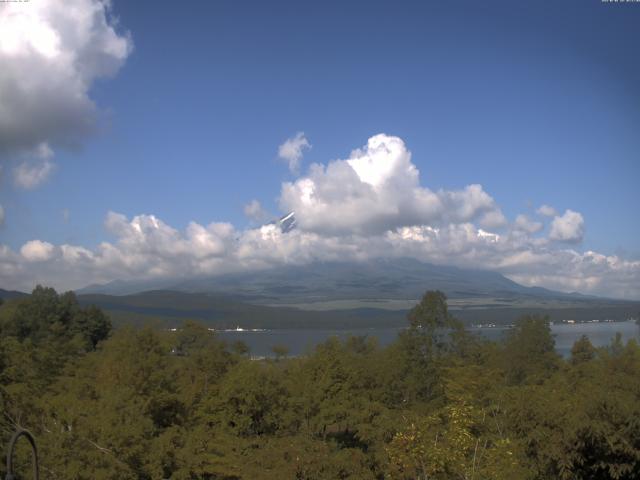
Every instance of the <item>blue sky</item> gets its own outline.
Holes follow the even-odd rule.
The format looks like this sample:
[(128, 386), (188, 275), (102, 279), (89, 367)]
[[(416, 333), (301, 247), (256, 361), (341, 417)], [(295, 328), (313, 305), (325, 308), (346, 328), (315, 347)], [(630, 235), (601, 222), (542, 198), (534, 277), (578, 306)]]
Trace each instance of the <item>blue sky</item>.
[(273, 215), (282, 214), (281, 184), (299, 179), (278, 156), (278, 145), (302, 131), (313, 147), (304, 151), (300, 176), (305, 176), (309, 165), (345, 158), (379, 132), (402, 138), (420, 175), (420, 185), (433, 191), (456, 191), (480, 183), (510, 223), (521, 213), (535, 220), (537, 208), (547, 203), (560, 214), (568, 209), (582, 214), (585, 229), (578, 240), (554, 248), (591, 251), (632, 261), (640, 260), (640, 225), (636, 208), (640, 203), (640, 61), (636, 47), (640, 42), (640, 4), (596, 1), (528, 2), (284, 2), (211, 1), (207, 2), (115, 2), (107, 17), (117, 37), (129, 39), (129, 52), (119, 55), (107, 72), (97, 71), (87, 80), (86, 96), (97, 105), (94, 131), (38, 138), (52, 149), (50, 174), (36, 186), (21, 189), (11, 171), (27, 156), (25, 144), (5, 149), (0, 198), (5, 217), (0, 232), (0, 242), (15, 252), (34, 238), (54, 245), (73, 244), (92, 250), (104, 241), (118, 242), (118, 235), (105, 228), (105, 217), (111, 210), (128, 218), (147, 213), (182, 232), (190, 223), (230, 222), (239, 231), (255, 226), (242, 210), (254, 198)]

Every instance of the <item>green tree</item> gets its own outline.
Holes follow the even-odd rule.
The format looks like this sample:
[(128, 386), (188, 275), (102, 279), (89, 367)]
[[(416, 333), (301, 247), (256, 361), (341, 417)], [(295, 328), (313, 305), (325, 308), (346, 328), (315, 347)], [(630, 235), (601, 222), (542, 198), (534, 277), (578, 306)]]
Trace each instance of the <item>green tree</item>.
[(577, 365), (582, 363), (587, 362), (595, 358), (596, 350), (586, 335), (582, 335), (573, 345), (571, 351), (571, 360), (570, 360), (573, 365)]
[(241, 437), (261, 436), (267, 434), (272, 434), (287, 427), (285, 420), (289, 406), (289, 400), (290, 396), (282, 379), (282, 371), (270, 363), (257, 363), (249, 360), (245, 360), (232, 367), (221, 383), (218, 391), (215, 397), (210, 397), (203, 406), (206, 418), (224, 430), (228, 430)]
[(439, 291), (427, 291), (421, 300), (408, 314), (409, 328), (399, 334), (397, 345), (395, 349), (402, 371), (398, 376), (403, 380), (399, 392), (404, 392), (402, 402), (432, 399), (442, 394), (442, 387), (440, 379), (444, 356), (458, 350), (464, 337), (460, 332), (462, 328), (461, 324), (449, 313), (445, 295)]
[(86, 308), (77, 310), (74, 316), (71, 327), (71, 333), (80, 335), (86, 342), (89, 350), (93, 350), (97, 347), (98, 343), (106, 339), (110, 334), (112, 327), (111, 322), (107, 315), (100, 309), (94, 305), (92, 305)]
[(79, 305), (75, 294), (71, 292), (59, 294), (52, 288), (37, 286), (28, 297), (19, 300), (15, 303), (15, 307), (0, 317), (0, 330), (4, 336), (12, 336), (21, 341), (29, 340), (36, 344), (57, 343), (60, 349), (62, 343), (66, 343), (75, 337), (86, 344), (85, 348), (93, 351), (99, 342), (107, 338), (111, 330), (111, 324), (108, 318), (101, 310), (94, 306), (83, 308)]
[(423, 296), (420, 302), (409, 311), (408, 316), (409, 323), (412, 328), (422, 328), (434, 332), (439, 329), (451, 328), (454, 322), (453, 317), (449, 314), (446, 299), (446, 295), (440, 291), (427, 291)]
[(411, 420), (406, 420), (407, 425), (394, 436), (387, 448), (392, 478), (437, 480), (485, 478), (506, 480), (514, 478), (524, 479), (533, 477), (520, 463), (521, 448), (492, 427), (493, 418), (466, 400), (458, 398), (432, 414), (425, 416), (417, 416)]
[(285, 345), (273, 345), (271, 349), (274, 354), (275, 354), (276, 358), (277, 362), (278, 361), (286, 357), (289, 353), (289, 348)]
[(514, 327), (509, 333), (505, 343), (504, 352), (504, 362), (508, 383), (513, 384), (521, 384), (527, 382), (540, 382), (549, 377), (560, 366), (560, 358), (555, 351), (555, 342), (551, 333), (548, 318), (535, 315), (527, 315), (519, 319)]
[(509, 387), (506, 409), (508, 416), (507, 428), (516, 440), (523, 443), (527, 457), (525, 461), (536, 474), (536, 478), (569, 480), (578, 479), (620, 479), (637, 478), (640, 474), (640, 408), (638, 403), (640, 388), (637, 379), (640, 374), (640, 348), (633, 342), (629, 342), (618, 355), (611, 355), (604, 349), (578, 375), (574, 375), (572, 370), (559, 369), (543, 383)]

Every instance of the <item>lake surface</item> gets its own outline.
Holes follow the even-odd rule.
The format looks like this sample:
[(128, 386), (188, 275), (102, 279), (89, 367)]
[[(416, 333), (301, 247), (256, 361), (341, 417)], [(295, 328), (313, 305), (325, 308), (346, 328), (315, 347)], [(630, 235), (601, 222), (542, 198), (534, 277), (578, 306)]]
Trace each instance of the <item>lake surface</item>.
[[(276, 345), (287, 346), (290, 355), (300, 355), (312, 350), (315, 346), (333, 336), (343, 340), (351, 336), (362, 336), (375, 337), (381, 346), (387, 345), (394, 341), (401, 328), (393, 327), (391, 328), (364, 328), (340, 330), (334, 329), (285, 329), (254, 331), (217, 331), (218, 337), (228, 342), (234, 342), (240, 340), (247, 344), (253, 357), (268, 357), (273, 356), (272, 347)], [(570, 355), (570, 351), (575, 341), (583, 335), (587, 335), (594, 346), (598, 347), (608, 345), (617, 332), (621, 333), (624, 343), (633, 338), (640, 341), (640, 327), (632, 321), (627, 322), (560, 324), (551, 325), (551, 329), (555, 339), (557, 352), (566, 357)], [(472, 332), (493, 340), (500, 340), (510, 328), (500, 327), (469, 328)]]

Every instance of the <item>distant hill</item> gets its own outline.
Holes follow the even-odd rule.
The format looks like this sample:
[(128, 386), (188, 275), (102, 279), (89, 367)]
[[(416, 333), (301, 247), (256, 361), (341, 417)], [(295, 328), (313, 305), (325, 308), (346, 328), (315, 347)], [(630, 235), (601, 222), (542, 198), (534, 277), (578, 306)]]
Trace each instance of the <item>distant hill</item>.
[(195, 293), (216, 293), (255, 303), (272, 303), (281, 304), (353, 299), (418, 299), (426, 290), (439, 289), (451, 299), (501, 299), (508, 302), (527, 299), (533, 301), (587, 301), (595, 298), (573, 293), (569, 294), (536, 287), (525, 287), (495, 272), (442, 266), (419, 262), (412, 259), (403, 258), (378, 260), (360, 263), (356, 262), (318, 262), (301, 266), (285, 266), (262, 270), (177, 281), (133, 282), (116, 281), (103, 285), (94, 285), (78, 290), (79, 294), (97, 293), (115, 295), (124, 295), (159, 289)]
[(115, 296), (99, 294), (90, 294), (78, 295), (79, 302), (83, 305), (95, 305), (106, 311), (111, 317), (115, 324), (152, 324), (171, 327), (178, 326), (185, 320), (195, 320), (216, 328), (234, 328), (238, 326), (245, 328), (328, 328), (398, 326), (405, 324), (405, 312), (361, 308), (357, 309), (318, 311), (307, 311), (286, 307), (272, 307), (242, 303), (221, 295), (158, 290), (123, 296)]
[(92, 284), (80, 289), (76, 289), (75, 293), (79, 295), (90, 294), (117, 295), (127, 295), (156, 290), (171, 290), (171, 288), (176, 282), (175, 280), (145, 281), (129, 281), (115, 280), (110, 282), (102, 284)]
[(420, 299), (426, 290), (441, 289), (450, 299), (463, 298), (518, 298), (522, 297), (570, 300), (586, 297), (552, 291), (538, 287), (525, 287), (495, 272), (429, 264), (409, 258), (376, 260), (364, 263), (352, 262), (319, 262), (308, 265), (280, 267), (256, 272), (235, 274), (185, 281), (174, 285), (171, 289), (193, 292), (222, 292), (256, 298), (261, 297), (284, 303), (292, 302), (345, 299)]
[[(291, 329), (308, 328), (341, 329), (372, 327), (398, 327), (407, 325), (406, 314), (413, 302), (407, 302), (407, 307), (402, 309), (368, 308), (352, 308), (309, 310), (284, 306), (251, 305), (223, 295), (158, 290), (123, 296), (92, 294), (78, 295), (78, 301), (84, 305), (97, 305), (108, 313), (116, 325), (128, 324), (139, 325), (147, 324), (174, 328), (188, 319), (198, 321), (215, 328), (222, 329), (239, 327), (246, 328)], [(467, 305), (453, 306), (452, 313), (467, 324), (492, 323), (510, 324), (523, 314), (537, 313), (547, 315), (554, 321), (573, 319), (577, 321), (608, 318), (620, 320), (635, 316), (640, 312), (640, 302), (613, 302), (601, 301), (587, 304), (568, 304), (564, 306), (539, 304), (526, 307), (500, 306), (485, 306), (481, 308), (471, 308)]]
[(365, 263), (319, 262), (304, 266), (286, 266), (259, 271), (177, 281), (166, 280), (155, 282), (112, 282), (106, 285), (88, 287), (77, 292), (81, 303), (93, 303), (108, 311), (116, 323), (158, 323), (175, 326), (187, 318), (202, 321), (217, 328), (233, 328), (239, 325), (245, 328), (343, 328), (405, 325), (407, 312), (427, 290), (439, 289), (446, 293), (452, 313), (467, 323), (511, 323), (521, 315), (529, 313), (547, 314), (554, 320), (622, 319), (638, 315), (640, 303), (611, 300), (572, 293), (562, 293), (538, 287), (525, 287), (497, 273), (428, 264), (409, 259), (375, 260)]
[(17, 291), (12, 291), (1, 289), (0, 290), (0, 299), (7, 300), (11, 299), (24, 297), (28, 296), (28, 294), (23, 292)]

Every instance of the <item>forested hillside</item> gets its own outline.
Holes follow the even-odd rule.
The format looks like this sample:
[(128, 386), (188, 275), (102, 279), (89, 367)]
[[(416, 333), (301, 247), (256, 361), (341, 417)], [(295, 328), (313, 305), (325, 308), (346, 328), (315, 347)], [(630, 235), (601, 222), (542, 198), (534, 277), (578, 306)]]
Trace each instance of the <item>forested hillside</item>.
[[(444, 294), (429, 291), (408, 315), (409, 328), (391, 345), (381, 349), (372, 339), (356, 337), (344, 342), (329, 340), (304, 357), (288, 358), (283, 348), (273, 360), (251, 361), (243, 344), (227, 345), (200, 324), (186, 322), (178, 332), (146, 328), (112, 328), (108, 318), (96, 307), (81, 307), (73, 294), (38, 287), (30, 297), (6, 300), (0, 308), (0, 371), (1, 439), (4, 446), (18, 425), (34, 432), (41, 454), (41, 478), (60, 479), (444, 479), (640, 479), (640, 347), (632, 340), (625, 345), (616, 337), (607, 348), (595, 349), (585, 337), (575, 344), (570, 359), (564, 360), (554, 352), (554, 343), (546, 319), (534, 316), (521, 317), (504, 343), (490, 343), (468, 335), (448, 311)], [(27, 450), (18, 452), (24, 473), (28, 471), (29, 459)]]

